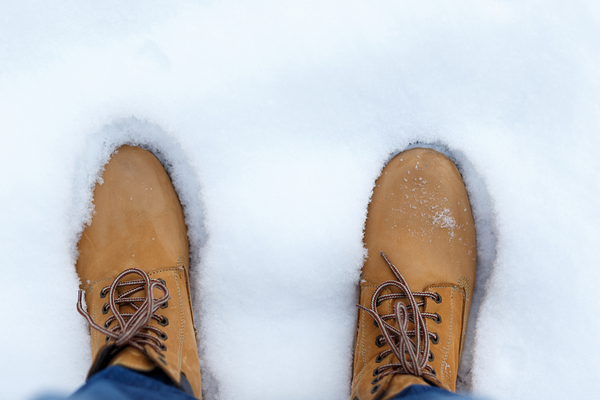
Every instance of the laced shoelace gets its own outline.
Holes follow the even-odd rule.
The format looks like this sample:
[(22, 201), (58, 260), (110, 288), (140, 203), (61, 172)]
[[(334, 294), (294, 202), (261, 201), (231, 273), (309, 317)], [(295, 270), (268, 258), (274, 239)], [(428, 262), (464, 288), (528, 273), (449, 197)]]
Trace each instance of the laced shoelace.
[[(148, 353), (144, 346), (148, 346), (157, 352), (160, 356), (167, 348), (161, 341), (167, 339), (166, 334), (159, 329), (148, 324), (153, 318), (162, 326), (168, 325), (168, 318), (156, 314), (159, 308), (166, 308), (170, 297), (168, 290), (164, 281), (151, 279), (145, 271), (133, 267), (124, 271), (116, 277), (112, 284), (103, 288), (101, 292), (101, 297), (108, 295), (108, 301), (103, 307), (104, 314), (110, 309), (113, 313), (102, 326), (93, 321), (90, 315), (82, 306), (83, 291), (79, 289), (77, 308), (80, 314), (85, 317), (90, 326), (105, 335), (108, 341), (112, 339), (117, 349), (125, 346), (131, 346), (143, 353)], [(120, 313), (120, 307), (124, 305), (129, 305), (136, 311), (132, 313)], [(122, 282), (124, 278), (133, 274), (139, 275), (141, 279)], [(159, 298), (153, 298), (153, 292), (155, 288), (163, 292), (163, 296)], [(145, 297), (132, 297), (132, 295), (145, 290)], [(116, 289), (132, 287), (119, 295)], [(116, 321), (117, 325), (111, 329), (110, 325)], [(149, 334), (153, 332), (156, 336)]]
[[(398, 362), (383, 365), (375, 369), (374, 374), (376, 382), (388, 375), (401, 374), (409, 374), (422, 377), (428, 377), (436, 380), (436, 371), (428, 364), (430, 360), (430, 339), (436, 344), (439, 339), (436, 333), (429, 332), (425, 322), (425, 318), (430, 318), (440, 322), (442, 318), (436, 313), (424, 313), (419, 308), (424, 306), (424, 298), (430, 298), (437, 302), (441, 301), (439, 294), (428, 292), (412, 292), (407, 283), (397, 268), (387, 258), (382, 251), (381, 254), (397, 279), (383, 282), (376, 289), (371, 299), (370, 309), (359, 304), (358, 307), (373, 317), (382, 334), (377, 340), (377, 344), (380, 348), (387, 342), (390, 348), (384, 351), (377, 356), (378, 363), (393, 352)], [(380, 315), (377, 308), (384, 300), (408, 299), (408, 305), (400, 301), (397, 301), (391, 314)], [(397, 288), (400, 292), (381, 295), (381, 293), (388, 288)], [(414, 324), (414, 330), (408, 330), (409, 321)], [(398, 326), (388, 323), (392, 320), (396, 320)], [(423, 301), (417, 302), (416, 297), (422, 297)]]

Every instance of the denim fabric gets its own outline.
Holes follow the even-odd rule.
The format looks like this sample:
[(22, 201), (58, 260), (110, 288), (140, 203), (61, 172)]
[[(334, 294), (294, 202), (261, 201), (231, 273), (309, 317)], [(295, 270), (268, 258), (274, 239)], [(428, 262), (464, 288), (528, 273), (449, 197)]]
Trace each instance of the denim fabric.
[[(72, 400), (163, 400), (167, 399), (178, 400), (195, 400), (195, 398), (176, 388), (164, 373), (141, 373), (133, 370), (118, 366), (114, 366), (105, 369), (95, 374), (78, 390), (67, 399)], [(58, 400), (60, 397), (52, 396), (43, 396), (36, 399), (39, 400)]]
[[(81, 388), (67, 399), (74, 400), (162, 400), (166, 399), (173, 400), (194, 400), (194, 398), (174, 386), (164, 374), (141, 373), (119, 366), (113, 366), (101, 371), (88, 380)], [(469, 398), (435, 387), (430, 386), (412, 385), (397, 395), (393, 400), (468, 400)], [(36, 400), (56, 400), (60, 398), (47, 396)]]
[(470, 398), (442, 389), (433, 386), (413, 385), (405, 389), (391, 400), (463, 400), (471, 399)]

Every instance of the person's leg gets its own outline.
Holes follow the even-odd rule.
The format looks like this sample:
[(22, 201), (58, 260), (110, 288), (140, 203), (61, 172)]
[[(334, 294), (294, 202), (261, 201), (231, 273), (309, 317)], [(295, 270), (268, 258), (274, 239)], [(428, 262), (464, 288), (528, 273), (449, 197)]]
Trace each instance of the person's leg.
[(135, 399), (146, 400), (162, 400), (166, 399), (177, 400), (194, 400), (195, 398), (176, 387), (162, 371), (158, 370), (147, 373), (143, 373), (131, 369), (118, 366), (114, 366), (104, 369), (91, 377), (79, 390), (69, 397), (70, 400), (131, 400)]
[(470, 398), (466, 397), (444, 389), (439, 388), (435, 386), (412, 385), (403, 390), (390, 400), (469, 400)]
[[(79, 298), (78, 309), (91, 326), (92, 363), (86, 384), (72, 396), (76, 399), (93, 398), (151, 398), (160, 393), (168, 393), (179, 398), (201, 397), (201, 378), (189, 289), (189, 249), (186, 226), (181, 205), (169, 177), (161, 164), (152, 153), (137, 147), (123, 146), (109, 160), (102, 175), (102, 183), (97, 184), (94, 191), (94, 214), (90, 225), (85, 228), (78, 246), (80, 253), (77, 263), (77, 271), (82, 283)], [(83, 296), (87, 307), (83, 306)]]
[(359, 302), (358, 329), (354, 359), (352, 391), (352, 400), (422, 399), (460, 397), (451, 393), (455, 390), (458, 368), (467, 324), (476, 268), (476, 239), (473, 218), (466, 190), (457, 168), (447, 157), (431, 149), (412, 149), (397, 155), (385, 167), (375, 185), (365, 227), (364, 240), (368, 253), (361, 275)]
[(111, 366), (93, 375), (83, 386), (70, 396), (62, 396), (46, 394), (36, 397), (35, 400), (149, 400), (162, 400), (166, 399), (179, 400), (194, 400), (195, 398), (180, 389), (159, 368), (149, 372), (142, 372), (119, 366)]

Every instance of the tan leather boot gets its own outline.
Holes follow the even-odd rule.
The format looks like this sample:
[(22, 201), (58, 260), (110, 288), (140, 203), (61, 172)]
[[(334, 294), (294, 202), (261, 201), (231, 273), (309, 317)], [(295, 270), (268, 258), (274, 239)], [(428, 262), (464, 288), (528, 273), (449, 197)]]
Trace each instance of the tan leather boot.
[(445, 156), (431, 149), (411, 149), (396, 156), (386, 165), (376, 183), (368, 212), (364, 239), (368, 254), (361, 276), (357, 336), (355, 348), (353, 371), (352, 399), (390, 399), (410, 385), (432, 385), (454, 391), (464, 338), (466, 331), (476, 269), (476, 236), (469, 200), (460, 174), (454, 164)]
[[(105, 167), (102, 183), (96, 185), (94, 192), (95, 211), (91, 224), (84, 230), (79, 245), (80, 254), (77, 263), (77, 271), (81, 280), (79, 311), (87, 318), (91, 328), (92, 365), (88, 377), (109, 365), (118, 365), (140, 371), (150, 371), (158, 367), (184, 391), (201, 399), (201, 376), (189, 287), (189, 248), (184, 217), (178, 197), (164, 168), (153, 154), (138, 147), (121, 146)], [(83, 292), (88, 312), (83, 309), (81, 302)]]

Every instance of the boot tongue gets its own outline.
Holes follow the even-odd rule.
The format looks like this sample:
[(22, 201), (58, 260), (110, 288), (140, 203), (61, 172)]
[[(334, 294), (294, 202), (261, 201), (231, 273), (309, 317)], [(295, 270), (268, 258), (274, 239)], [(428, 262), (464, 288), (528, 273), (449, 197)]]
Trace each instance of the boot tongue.
[(148, 357), (136, 349), (132, 347), (127, 347), (122, 350), (110, 361), (109, 366), (117, 365), (140, 371), (150, 371), (156, 367), (155, 363)]
[[(133, 298), (140, 298), (143, 300), (132, 302), (127, 302), (118, 304), (120, 313), (123, 314), (127, 313), (131, 314), (137, 311), (137, 307), (141, 307), (146, 296), (147, 290), (146, 284), (142, 281), (141, 283), (120, 286), (116, 288), (117, 297), (123, 300)], [(159, 299), (165, 295), (160, 289), (155, 287), (152, 294), (153, 299)], [(135, 276), (128, 276), (121, 280), (121, 283), (126, 283), (136, 281), (140, 281), (139, 277)], [(124, 294), (135, 289), (136, 290), (125, 297), (120, 297)]]
[[(395, 311), (397, 304), (402, 303), (406, 308), (408, 313), (411, 318), (408, 322), (406, 329), (407, 331), (411, 331), (415, 329), (414, 320), (414, 311), (413, 311), (408, 298), (398, 298), (394, 299), (383, 300), (377, 308), (377, 310), (380, 315), (394, 315), (394, 318), (387, 319), (386, 322), (393, 326), (397, 329), (400, 329), (399, 322), (395, 316), (396, 311)], [(402, 293), (395, 288), (390, 289), (392, 290), (386, 290), (386, 294), (391, 294)], [(420, 312), (424, 312), (424, 305), (418, 307)], [(417, 302), (423, 301), (421, 298), (416, 298)]]
[[(118, 365), (140, 371), (149, 371), (155, 368), (156, 364), (146, 355), (134, 347), (127, 346), (116, 354), (108, 365)], [(118, 286), (116, 290), (118, 297), (122, 299), (139, 298), (146, 298), (146, 283), (134, 283), (136, 284)], [(132, 314), (138, 310), (134, 305), (139, 308), (144, 301), (140, 301), (117, 304), (120, 314)], [(135, 281), (139, 281), (141, 277), (134, 275), (130, 275), (121, 280), (121, 283), (129, 283)], [(154, 290), (155, 299), (163, 294), (157, 289)], [(139, 289), (124, 297), (120, 296), (134, 289)], [(126, 321), (129, 321), (130, 317), (125, 317)], [(146, 332), (143, 328), (139, 331)]]
[[(424, 311), (424, 298), (412, 292), (404, 279), (395, 266), (388, 262), (389, 267), (393, 270), (397, 282), (384, 282), (374, 294), (377, 307), (376, 313), (385, 322), (384, 326), (379, 326), (383, 337), (392, 343), (388, 343), (397, 361), (403, 364), (401, 370), (411, 374), (420, 375), (426, 371), (427, 360), (423, 357), (428, 357), (428, 337), (426, 324), (421, 315)], [(421, 327), (416, 331), (417, 326)]]
[[(115, 291), (116, 300), (121, 300), (122, 302), (116, 304), (118, 311), (125, 320), (125, 325), (129, 325), (132, 315), (139, 311), (145, 301), (150, 301), (147, 298), (148, 285), (152, 284), (152, 280), (144, 273), (143, 276), (135, 273), (123, 276), (119, 281)], [(150, 355), (145, 353), (134, 346), (126, 346), (110, 360), (109, 365), (118, 365), (134, 369), (140, 371), (149, 371), (155, 368), (157, 364)], [(154, 287), (152, 297), (155, 301), (169, 294), (164, 292), (159, 288)], [(154, 333), (145, 328), (153, 320), (149, 320), (135, 331), (135, 335), (139, 332), (149, 334), (154, 336)], [(134, 326), (128, 326), (126, 330), (136, 329)], [(144, 350), (153, 351), (147, 345)], [(125, 329), (125, 326), (121, 326), (121, 330)], [(132, 336), (132, 340), (136, 338), (136, 336)], [(160, 280), (163, 285), (164, 281)], [(150, 283), (146, 283), (148, 279)]]
[[(136, 297), (139, 298), (144, 298), (146, 295), (146, 290), (145, 285), (141, 284), (137, 284), (135, 285), (119, 286), (116, 291), (119, 298), (124, 299)], [(132, 314), (136, 312), (136, 308), (131, 304), (135, 304), (138, 308), (141, 305), (143, 301), (132, 303), (122, 303), (117, 305), (121, 314)], [(139, 277), (134, 276), (130, 276), (122, 280), (122, 283), (125, 283), (134, 281), (139, 280)], [(141, 286), (140, 290), (139, 290), (123, 298), (121, 296), (125, 293), (133, 289)]]

